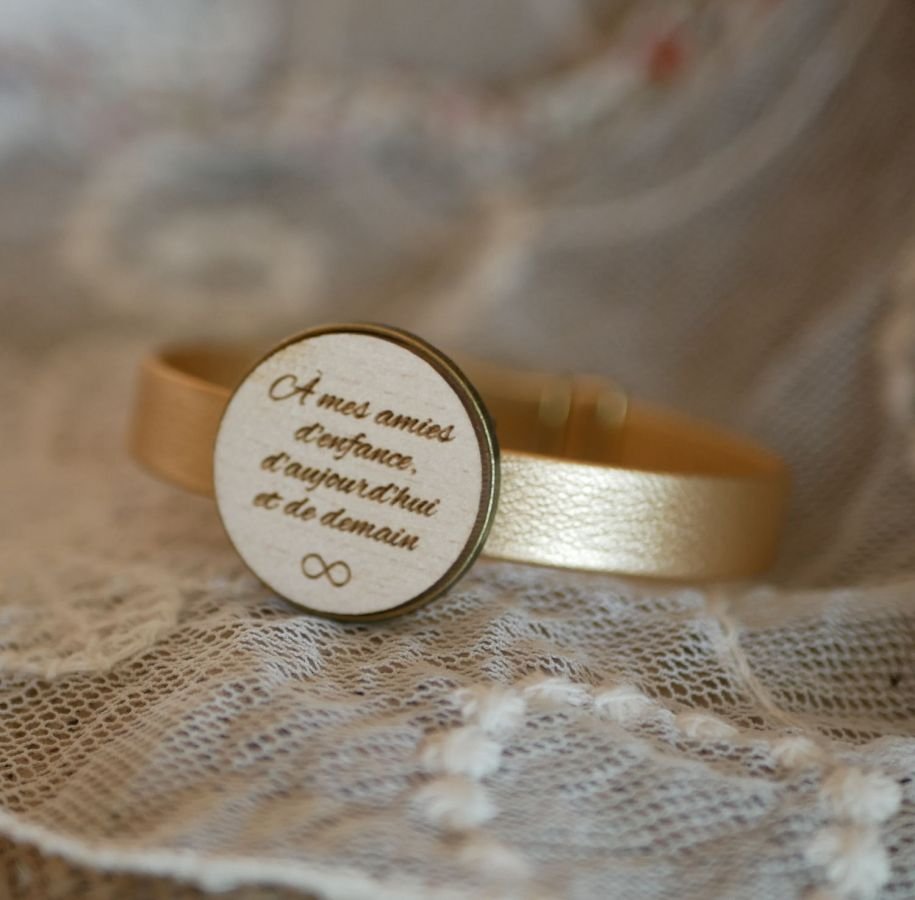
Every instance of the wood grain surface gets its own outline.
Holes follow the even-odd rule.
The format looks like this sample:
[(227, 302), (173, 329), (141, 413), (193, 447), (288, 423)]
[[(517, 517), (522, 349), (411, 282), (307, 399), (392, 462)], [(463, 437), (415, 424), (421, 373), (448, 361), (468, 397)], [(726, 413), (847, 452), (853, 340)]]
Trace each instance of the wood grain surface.
[(492, 516), (496, 479), (493, 438), (484, 412), (453, 365), (417, 339), (396, 330), (372, 326), (340, 326), (307, 332), (281, 345), (256, 366), (232, 396), (219, 429), (214, 456), (215, 490), (222, 521), (232, 542), (251, 570), (279, 594), (310, 610), (339, 617), (380, 615), (425, 601), (445, 590), (477, 555)]

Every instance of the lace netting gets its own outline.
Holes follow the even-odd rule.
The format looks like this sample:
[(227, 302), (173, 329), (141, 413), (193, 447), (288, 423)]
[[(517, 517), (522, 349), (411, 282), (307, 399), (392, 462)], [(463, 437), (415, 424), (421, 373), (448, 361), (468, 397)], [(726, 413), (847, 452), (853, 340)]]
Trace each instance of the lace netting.
[[(238, 896), (358, 898), (737, 898), (915, 897), (915, 536), (912, 437), (915, 432), (915, 294), (911, 278), (913, 17), (904, 4), (811, 2), (654, 7), (556, 3), (554, 11), (517, 0), (516, 43), (473, 42), (449, 4), (435, 18), (403, 3), (431, 29), (428, 44), (404, 39), (378, 11), (340, 22), (320, 4), (299, 4), (289, 20), (227, 3), (204, 14), (128, 3), (58, 23), (77, 43), (24, 57), (27, 115), (0, 136), (0, 223), (15, 240), (0, 250), (4, 271), (0, 365), (0, 852), (9, 896), (194, 896), (217, 889)], [(796, 479), (793, 508), (779, 565), (760, 582), (688, 586), (480, 561), (447, 596), (410, 616), (378, 624), (341, 624), (302, 615), (258, 584), (230, 549), (210, 501), (155, 482), (127, 460), (123, 444), (136, 364), (151, 344), (194, 331), (236, 335), (355, 317), (396, 322), (456, 348), (546, 368), (604, 371), (640, 394), (743, 429), (786, 455)], [(123, 40), (139, 32), (165, 35), (130, 67), (90, 30), (105, 20)], [(189, 20), (210, 23), (214, 43), (175, 81)], [(82, 77), (105, 88), (77, 108), (92, 126), (76, 128), (69, 68), (93, 60)], [(24, 6), (0, 34), (0, 43), (37, 41)], [(195, 101), (208, 110), (193, 132), (167, 113)], [(231, 90), (208, 68), (220, 54), (234, 62)], [(297, 33), (316, 57), (280, 40)], [(340, 39), (337, 56), (309, 41)]]

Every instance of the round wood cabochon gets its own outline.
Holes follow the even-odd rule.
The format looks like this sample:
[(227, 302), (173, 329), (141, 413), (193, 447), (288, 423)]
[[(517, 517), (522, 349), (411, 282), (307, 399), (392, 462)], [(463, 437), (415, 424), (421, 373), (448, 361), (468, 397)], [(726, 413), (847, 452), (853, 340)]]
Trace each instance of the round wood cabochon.
[(219, 511), (230, 540), (253, 573), (279, 594), (310, 611), (338, 617), (379, 617), (405, 611), (438, 595), (459, 578), (480, 552), (494, 514), (498, 487), (498, 452), (492, 425), (475, 391), (451, 361), (420, 339), (396, 329), (368, 324), (312, 329), (283, 343), (255, 366), (231, 397), (218, 430), (214, 458), (215, 492)]

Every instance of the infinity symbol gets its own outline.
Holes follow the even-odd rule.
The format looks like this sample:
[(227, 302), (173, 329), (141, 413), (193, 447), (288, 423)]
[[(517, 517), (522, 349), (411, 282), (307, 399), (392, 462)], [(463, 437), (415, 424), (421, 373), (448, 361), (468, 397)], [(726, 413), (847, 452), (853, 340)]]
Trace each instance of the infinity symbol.
[[(351, 581), (352, 574), (349, 565), (342, 560), (328, 563), (318, 553), (308, 553), (301, 560), (302, 573), (309, 579), (316, 579), (325, 576), (334, 587), (343, 587)], [(338, 568), (342, 574), (333, 574)]]

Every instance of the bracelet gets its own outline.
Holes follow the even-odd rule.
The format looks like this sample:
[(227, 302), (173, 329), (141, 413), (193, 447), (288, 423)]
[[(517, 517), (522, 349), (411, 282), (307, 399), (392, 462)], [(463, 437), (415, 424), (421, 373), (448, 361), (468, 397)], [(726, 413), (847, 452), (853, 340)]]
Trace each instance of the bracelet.
[(717, 579), (747, 576), (763, 570), (773, 559), (787, 501), (788, 469), (777, 455), (720, 428), (628, 399), (616, 385), (596, 377), (559, 377), (509, 371), (471, 361), (461, 366), (415, 335), (387, 326), (347, 324), (308, 329), (259, 357), (243, 346), (189, 345), (162, 349), (142, 364), (131, 437), (132, 455), (154, 473), (188, 490), (215, 496), (229, 540), (254, 574), (280, 595), (308, 611), (340, 619), (375, 619), (405, 612), (443, 593), (480, 555), (520, 562), (670, 579)]

